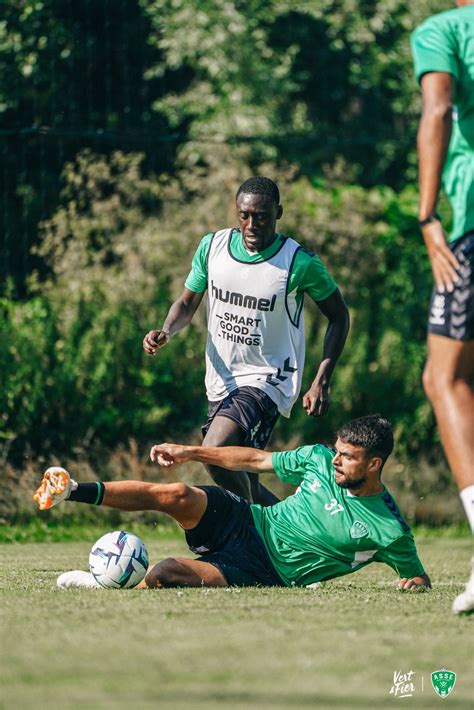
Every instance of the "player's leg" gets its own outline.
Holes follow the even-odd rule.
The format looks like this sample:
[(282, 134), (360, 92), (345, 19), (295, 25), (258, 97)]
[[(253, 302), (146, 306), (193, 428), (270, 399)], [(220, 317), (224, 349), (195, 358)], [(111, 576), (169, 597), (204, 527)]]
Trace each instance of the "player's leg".
[[(172, 517), (193, 537), (201, 529), (199, 524), (205, 516), (208, 504), (208, 496), (205, 489), (189, 486), (183, 483), (171, 484), (155, 484), (137, 481), (103, 482), (79, 484), (72, 480), (64, 469), (55, 469), (55, 476), (62, 471), (59, 499), (77, 502), (99, 504), (125, 511), (148, 510), (155, 510), (166, 513)], [(176, 560), (166, 559), (148, 571), (144, 581), (137, 588), (168, 586), (227, 586), (227, 582), (221, 572), (211, 564), (195, 564), (193, 560)], [(86, 588), (91, 589), (100, 587), (92, 574), (82, 570), (74, 570), (61, 574), (57, 580), (57, 586), (64, 589), (73, 588)], [(215, 503), (210, 514), (214, 517), (219, 514)], [(53, 489), (51, 506), (61, 501), (55, 500)], [(69, 497), (63, 498), (65, 492)], [(47, 481), (52, 477), (48, 476)]]
[(208, 506), (198, 525), (185, 533), (189, 548), (201, 557), (195, 560), (184, 558), (168, 558), (150, 568), (141, 586), (149, 588), (187, 586), (195, 587), (260, 586), (282, 586), (283, 584), (272, 564), (262, 539), (256, 529), (250, 506), (246, 501), (219, 487), (211, 486), (204, 488), (208, 496)]
[(256, 529), (252, 513), (248, 502), (225, 489), (214, 486), (205, 486), (209, 503), (199, 523), (194, 529), (186, 531), (185, 535), (189, 548), (200, 557), (195, 560), (184, 558), (169, 558), (150, 568), (141, 586), (151, 588), (185, 586), (199, 587), (256, 586), (279, 586), (283, 585), (271, 562), (262, 539)]
[(217, 566), (203, 561), (177, 557), (178, 558), (168, 558), (158, 563), (149, 569), (143, 581), (136, 588), (184, 587), (227, 587), (228, 584), (224, 576)]
[[(213, 447), (232, 446), (243, 446), (245, 441), (245, 433), (239, 425), (233, 420), (225, 416), (218, 415), (213, 418), (205, 435), (203, 441), (203, 446)], [(206, 467), (214, 482), (221, 487), (226, 489), (247, 500), (252, 502), (252, 496), (250, 482), (248, 474), (244, 471), (231, 471), (212, 465)]]
[[(257, 448), (264, 448), (269, 438), (274, 425), (278, 417), (277, 407), (266, 394), (252, 387), (243, 387), (233, 392), (220, 402), (210, 403), (208, 421), (203, 430), (204, 437), (203, 446), (251, 446)], [(263, 505), (271, 505), (278, 502), (278, 498), (260, 483), (258, 475), (243, 471), (236, 472), (209, 465), (208, 470), (216, 484), (252, 502), (257, 502)]]
[(185, 529), (194, 528), (200, 520), (207, 506), (207, 495), (203, 489), (182, 483), (165, 484), (149, 483), (138, 481), (118, 481), (104, 483), (105, 490), (102, 505), (125, 511), (155, 510), (166, 513), (172, 517)]
[[(474, 281), (474, 231), (453, 243), (450, 247), (459, 262), (458, 280), (452, 293), (440, 292), (434, 287), (431, 299), (428, 327), (428, 357), (423, 376), (424, 388), (433, 406), (446, 456), (460, 491), (474, 483), (472, 471), (472, 458), (474, 451), (473, 421), (474, 405)], [(472, 527), (472, 511), (467, 512)]]
[[(474, 280), (474, 232), (470, 232), (450, 246), (459, 263), (458, 279), (453, 292), (449, 293), (433, 290), (430, 307), (428, 346), (428, 358), (423, 377), (423, 382), (427, 395), (431, 402), (436, 416), (444, 449), (453, 474), (458, 486), (471, 529), (474, 534), (474, 476), (472, 472), (472, 463), (474, 451), (474, 428), (473, 424), (474, 404)], [(473, 570), (465, 592), (457, 597), (453, 606), (455, 613), (474, 611), (474, 557)]]
[(47, 471), (34, 497), (41, 509), (46, 509), (64, 500), (81, 503), (100, 505), (126, 511), (156, 510), (170, 515), (185, 529), (194, 528), (199, 522), (207, 508), (207, 495), (203, 489), (187, 485), (183, 483), (163, 484), (134, 481), (76, 483), (64, 469), (54, 468)]
[[(146, 576), (134, 589), (150, 589), (172, 587), (227, 587), (228, 584), (224, 576), (217, 566), (203, 561), (184, 558), (166, 558), (148, 569)], [(63, 589), (75, 588), (92, 589), (102, 589), (90, 572), (79, 570), (73, 570), (60, 575), (57, 580), (57, 586)]]
[[(247, 445), (250, 445), (258, 449), (265, 449), (267, 445), (279, 415), (277, 408), (267, 395), (257, 391), (261, 401), (261, 407), (262, 411), (260, 419), (260, 426), (255, 430), (251, 430)], [(252, 493), (253, 501), (264, 506), (270, 506), (279, 502), (278, 497), (271, 491), (264, 486), (261, 481), (261, 476), (255, 473), (248, 472)]]
[(472, 462), (474, 458), (474, 432), (473, 428), (474, 398), (473, 382), (474, 376), (474, 341), (461, 341), (430, 334), (428, 338), (428, 357), (423, 378), (423, 382), (426, 393), (432, 404), (436, 417), (444, 449), (453, 474), (460, 490), (474, 483), (474, 479)]
[[(209, 473), (216, 484), (251, 502), (255, 502), (268, 506), (279, 502), (278, 498), (260, 482), (258, 474), (242, 471), (231, 471), (215, 466), (207, 466)], [(216, 416), (213, 421), (203, 441), (203, 446), (248, 446), (246, 434), (236, 422), (225, 416)]]
[[(452, 472), (459, 488), (461, 497), (471, 529), (474, 535), (474, 479), (472, 462), (474, 458), (474, 432), (473, 428), (474, 400), (473, 382), (474, 374), (474, 341), (465, 342), (430, 334), (428, 338), (429, 353), (423, 379), (425, 390), (432, 404), (437, 420), (444, 449)], [(464, 592), (455, 599), (452, 610), (456, 613), (468, 613), (474, 610), (474, 559), (473, 557), (471, 576)]]
[(270, 506), (280, 502), (278, 497), (271, 491), (262, 484), (259, 474), (248, 472), (248, 477), (249, 477), (252, 495), (252, 501), (263, 506)]

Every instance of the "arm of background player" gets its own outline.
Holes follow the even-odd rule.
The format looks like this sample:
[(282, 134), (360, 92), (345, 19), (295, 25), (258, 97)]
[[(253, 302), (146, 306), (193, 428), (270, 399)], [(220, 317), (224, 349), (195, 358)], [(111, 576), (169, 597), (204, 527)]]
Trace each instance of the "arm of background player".
[(143, 342), (143, 348), (145, 352), (151, 355), (155, 355), (158, 349), (162, 347), (167, 343), (171, 336), (177, 333), (190, 323), (203, 297), (203, 292), (199, 293), (184, 288), (183, 292), (170, 308), (161, 330), (152, 330), (145, 335)]
[[(454, 81), (452, 75), (446, 72), (428, 72), (421, 77), (423, 108), (419, 126), (417, 145), (418, 149), (420, 194), (419, 203), (419, 221), (423, 220), (435, 213), (441, 184), (442, 172), (451, 135), (452, 121), (452, 104)], [(448, 248), (442, 226), (439, 221), (433, 221), (421, 229), (427, 249), (437, 289), (441, 292), (452, 291), (457, 277), (456, 270), (459, 266), (457, 259)]]
[(254, 472), (270, 472), (274, 470), (272, 464), (272, 452), (260, 450), (248, 447), (238, 447), (234, 446), (222, 447), (211, 447), (189, 446), (167, 443), (152, 446), (150, 453), (151, 460), (165, 467), (190, 461), (194, 461), (217, 466), (232, 470), (244, 470)]
[(327, 412), (330, 403), (329, 392), (329, 383), (336, 364), (344, 347), (348, 332), (350, 319), (348, 310), (340, 291), (337, 287), (326, 299), (316, 302), (319, 308), (328, 320), (324, 341), (323, 356), (315, 377), (310, 387), (303, 397), (303, 406), (308, 415), (321, 416)]

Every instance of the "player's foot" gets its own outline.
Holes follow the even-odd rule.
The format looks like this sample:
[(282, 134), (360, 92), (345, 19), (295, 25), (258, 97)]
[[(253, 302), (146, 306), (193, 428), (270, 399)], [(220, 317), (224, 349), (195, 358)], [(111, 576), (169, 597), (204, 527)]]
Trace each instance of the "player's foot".
[(50, 467), (45, 472), (41, 483), (34, 494), (33, 498), (37, 503), (40, 510), (45, 510), (50, 508), (69, 497), (70, 493), (77, 485), (70, 477), (69, 473), (63, 468), (59, 467)]
[(465, 591), (456, 597), (453, 603), (452, 610), (454, 614), (468, 614), (474, 612), (474, 556), (472, 559), (472, 570), (470, 578), (466, 585)]
[(101, 588), (91, 573), (81, 570), (74, 570), (61, 574), (57, 579), (57, 586), (60, 588)]

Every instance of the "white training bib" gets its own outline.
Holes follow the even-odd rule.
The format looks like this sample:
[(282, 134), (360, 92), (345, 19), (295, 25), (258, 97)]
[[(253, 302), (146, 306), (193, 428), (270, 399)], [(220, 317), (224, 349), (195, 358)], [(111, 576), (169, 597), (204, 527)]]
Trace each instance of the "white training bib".
[(206, 353), (206, 389), (209, 400), (214, 401), (222, 399), (236, 388), (250, 386), (263, 390), (276, 404), (281, 414), (288, 417), (300, 390), (305, 356), (303, 302), (297, 305), (295, 293), (287, 293), (289, 276), (296, 253), (300, 247), (292, 238), (285, 238), (279, 251), (266, 261), (259, 263), (242, 262), (231, 256), (230, 245), (233, 229), (226, 229), (215, 232), (209, 249), (208, 264), (208, 333)]

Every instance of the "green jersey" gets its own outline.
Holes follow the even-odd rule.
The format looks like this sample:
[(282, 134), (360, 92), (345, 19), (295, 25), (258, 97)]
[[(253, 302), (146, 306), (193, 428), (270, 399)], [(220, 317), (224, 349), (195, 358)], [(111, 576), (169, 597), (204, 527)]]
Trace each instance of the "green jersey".
[[(323, 300), (333, 293), (338, 286), (329, 274), (319, 257), (301, 247), (296, 253), (289, 277), (288, 292), (296, 291), (297, 299), (301, 300), (305, 291), (314, 301)], [(199, 293), (204, 292), (208, 287), (208, 255), (213, 233), (209, 233), (203, 237), (193, 258), (191, 271), (186, 280), (185, 285), (188, 289)], [(285, 236), (278, 234), (271, 245), (261, 252), (250, 253), (245, 249), (240, 231), (236, 230), (232, 232), (230, 247), (232, 257), (240, 262), (247, 263), (260, 263), (270, 260), (281, 248)]]
[(393, 498), (387, 490), (375, 496), (355, 496), (335, 483), (335, 474), (332, 462), (334, 451), (322, 445), (300, 447), (291, 451), (272, 453), (272, 466), (281, 480), (298, 485), (296, 493), (276, 505), (265, 507), (254, 504), (251, 508), (257, 530), (262, 538), (275, 570), (287, 586), (305, 586), (321, 581), (348, 574), (373, 562), (384, 562), (397, 571), (399, 576), (408, 578), (425, 573), (417, 554), (414, 539)]
[(452, 133), (443, 172), (443, 186), (453, 208), (453, 227), (450, 237), (452, 242), (474, 228), (474, 5), (449, 10), (431, 17), (419, 26), (412, 35), (411, 41), (417, 80), (429, 72), (446, 72), (454, 77), (455, 89)]

